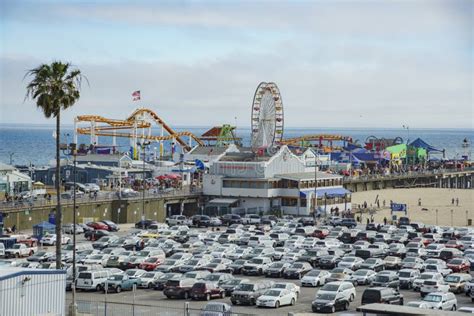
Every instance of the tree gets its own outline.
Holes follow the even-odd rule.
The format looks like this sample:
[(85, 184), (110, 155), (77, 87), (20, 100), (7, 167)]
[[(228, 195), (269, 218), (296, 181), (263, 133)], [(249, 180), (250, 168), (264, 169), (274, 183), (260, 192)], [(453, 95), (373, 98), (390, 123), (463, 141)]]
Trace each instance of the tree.
[(32, 77), (26, 88), (27, 91), (25, 99), (30, 98), (36, 101), (37, 107), (41, 109), (46, 118), (56, 117), (56, 161), (55, 184), (57, 199), (56, 213), (55, 217), (56, 245), (56, 264), (57, 268), (61, 267), (61, 239), (62, 215), (60, 193), (61, 180), (60, 171), (60, 112), (73, 106), (80, 97), (80, 90), (83, 77), (80, 70), (72, 68), (71, 63), (63, 63), (59, 61), (55, 61), (50, 64), (43, 64), (27, 72), (25, 77)]

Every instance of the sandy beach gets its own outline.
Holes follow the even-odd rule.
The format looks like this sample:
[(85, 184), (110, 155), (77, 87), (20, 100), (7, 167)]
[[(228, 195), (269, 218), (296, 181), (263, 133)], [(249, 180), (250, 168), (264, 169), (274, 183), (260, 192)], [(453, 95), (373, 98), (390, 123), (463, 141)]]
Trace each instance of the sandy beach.
[[(467, 226), (467, 219), (472, 219), (474, 223), (474, 190), (427, 188), (419, 188), (415, 189), (394, 189), (357, 192), (352, 194), (352, 204), (354, 211), (358, 204), (363, 204), (365, 200), (370, 208), (371, 203), (376, 208), (376, 199), (377, 195), (380, 202), (380, 209), (374, 216), (376, 222), (383, 222), (384, 217), (391, 219), (389, 206), (391, 200), (396, 203), (404, 203), (408, 205), (408, 216), (412, 221), (435, 225), (446, 226)], [(452, 198), (459, 199), (459, 205), (452, 204)], [(394, 213), (399, 217), (405, 215), (401, 212)], [(363, 222), (365, 223), (367, 215), (363, 215)], [(421, 206), (418, 206), (418, 199), (421, 198)], [(383, 206), (384, 199), (386, 204), (385, 209)], [(453, 214), (451, 217), (451, 210), (453, 210)], [(438, 209), (438, 217), (436, 211)]]

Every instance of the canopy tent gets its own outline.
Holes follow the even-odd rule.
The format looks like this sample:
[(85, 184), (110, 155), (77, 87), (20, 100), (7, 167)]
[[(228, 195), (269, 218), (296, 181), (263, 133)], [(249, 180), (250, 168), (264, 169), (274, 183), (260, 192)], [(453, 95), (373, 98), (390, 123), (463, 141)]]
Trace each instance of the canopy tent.
[[(318, 197), (322, 197), (326, 196), (330, 198), (337, 197), (342, 197), (346, 195), (347, 194), (351, 194), (351, 191), (341, 187), (337, 188), (324, 188), (318, 189), (316, 190), (317, 194)], [(300, 197), (305, 198), (307, 198), (308, 195), (313, 194), (314, 194), (314, 190), (309, 190), (307, 191), (300, 191)]]
[(35, 186), (44, 186), (44, 183), (43, 183), (39, 181), (35, 182), (32, 184)]
[(33, 226), (33, 236), (38, 239), (38, 240), (42, 238), (46, 233), (53, 234), (55, 233), (55, 225), (45, 221), (42, 222)]
[(424, 141), (420, 138), (418, 138), (409, 144), (412, 146), (418, 148), (423, 148), (428, 152), (444, 152), (444, 150), (441, 150), (434, 147), (430, 145)]
[(223, 205), (227, 206), (232, 205), (238, 202), (239, 201), (238, 199), (226, 198), (217, 198), (210, 200), (208, 203), (208, 205)]

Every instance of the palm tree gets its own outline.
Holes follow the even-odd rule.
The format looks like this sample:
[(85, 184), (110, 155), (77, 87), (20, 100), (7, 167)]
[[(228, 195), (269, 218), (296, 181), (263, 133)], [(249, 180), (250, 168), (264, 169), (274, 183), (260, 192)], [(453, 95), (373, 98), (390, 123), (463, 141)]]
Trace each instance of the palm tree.
[(80, 96), (79, 92), (83, 76), (79, 69), (72, 69), (71, 63), (64, 63), (55, 61), (50, 64), (43, 64), (35, 68), (28, 71), (25, 77), (33, 77), (26, 88), (27, 92), (25, 98), (30, 98), (36, 101), (36, 106), (42, 110), (46, 118), (56, 117), (56, 161), (55, 184), (57, 199), (55, 222), (56, 238), (56, 264), (57, 268), (61, 267), (61, 242), (62, 238), (61, 234), (62, 218), (60, 194), (60, 186), (61, 182), (60, 171), (60, 111), (73, 106)]

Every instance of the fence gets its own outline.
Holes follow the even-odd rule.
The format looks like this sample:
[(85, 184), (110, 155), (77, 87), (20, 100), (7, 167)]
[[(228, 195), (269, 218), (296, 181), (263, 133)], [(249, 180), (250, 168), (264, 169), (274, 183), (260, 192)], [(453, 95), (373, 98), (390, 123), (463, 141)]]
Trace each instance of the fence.
[[(189, 303), (176, 300), (174, 306), (159, 305), (137, 304), (114, 302), (95, 301), (77, 300), (77, 312), (80, 314), (90, 316), (172, 316), (199, 316), (204, 315), (202, 309), (194, 308), (190, 307)], [(257, 316), (254, 314), (247, 314), (230, 312), (221, 314), (227, 316)], [(72, 302), (69, 298), (66, 302), (66, 315), (69, 315), (69, 307)], [(212, 313), (212, 315), (218, 315), (213, 313)], [(179, 304), (182, 304), (180, 308)]]

